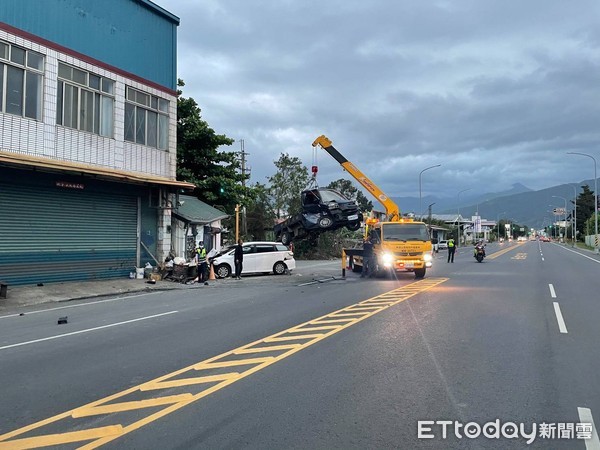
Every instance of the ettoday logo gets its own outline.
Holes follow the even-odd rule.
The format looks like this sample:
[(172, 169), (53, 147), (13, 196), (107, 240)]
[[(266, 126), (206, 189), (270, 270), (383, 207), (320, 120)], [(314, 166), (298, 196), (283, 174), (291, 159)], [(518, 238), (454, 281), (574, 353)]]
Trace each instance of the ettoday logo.
[(431, 439), (438, 438), (447, 439), (451, 432), (458, 439), (474, 439), (482, 436), (489, 439), (523, 439), (527, 445), (532, 444), (538, 437), (542, 439), (592, 439), (592, 423), (533, 423), (529, 425), (522, 423), (508, 422), (502, 423), (499, 419), (481, 425), (476, 422), (469, 422), (465, 424), (461, 422), (452, 420), (418, 421), (418, 439)]

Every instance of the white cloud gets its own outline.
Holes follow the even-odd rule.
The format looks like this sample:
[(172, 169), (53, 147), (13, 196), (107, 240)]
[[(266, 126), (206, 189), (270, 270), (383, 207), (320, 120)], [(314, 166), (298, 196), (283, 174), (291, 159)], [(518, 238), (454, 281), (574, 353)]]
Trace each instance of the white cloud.
[[(427, 194), (453, 197), (462, 188), (484, 184), (488, 191), (501, 191), (518, 182), (535, 189), (591, 177), (585, 161), (565, 156), (566, 151), (589, 153), (600, 159), (600, 84), (600, 33), (597, 28), (600, 5), (590, 0), (573, 5), (555, 0), (484, 2), (476, 0), (390, 2), (378, 0), (248, 2), (240, 0), (198, 2), (194, 0), (156, 0), (161, 6), (182, 18), (178, 32), (179, 75), (186, 83), (184, 94), (197, 100), (205, 119), (215, 131), (245, 142), (254, 180), (263, 181), (276, 170), (271, 163), (283, 152), (300, 157), (308, 168), (312, 162), (311, 142), (322, 133), (328, 135), (338, 149), (392, 196), (418, 195), (418, 172), (427, 166), (440, 163), (444, 166), (427, 173)], [(347, 176), (333, 159), (322, 153), (319, 158), (321, 184)]]

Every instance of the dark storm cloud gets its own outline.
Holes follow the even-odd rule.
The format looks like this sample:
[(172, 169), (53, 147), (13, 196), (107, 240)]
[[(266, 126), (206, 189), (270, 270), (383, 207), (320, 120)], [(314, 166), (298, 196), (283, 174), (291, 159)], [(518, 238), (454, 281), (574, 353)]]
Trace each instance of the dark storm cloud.
[[(572, 5), (561, 1), (377, 1), (230, 1), (158, 0), (160, 5), (182, 18), (178, 32), (179, 76), (185, 80), (184, 95), (194, 97), (201, 107), (205, 118), (217, 132), (245, 141), (254, 180), (263, 181), (276, 170), (264, 161), (273, 161), (286, 151), (311, 165), (311, 143), (319, 134), (328, 134), (337, 148), (391, 195), (418, 195), (418, 174), (421, 169), (438, 163), (443, 166), (427, 172), (423, 193), (453, 196), (461, 189), (484, 184), (487, 191), (499, 191), (519, 182), (536, 189), (564, 182), (575, 182), (593, 175), (584, 159), (566, 156), (565, 151), (579, 151), (600, 157), (598, 124), (600, 120), (600, 33), (597, 28), (600, 6), (589, 0)], [(321, 184), (346, 176), (334, 160), (324, 154), (319, 157)]]

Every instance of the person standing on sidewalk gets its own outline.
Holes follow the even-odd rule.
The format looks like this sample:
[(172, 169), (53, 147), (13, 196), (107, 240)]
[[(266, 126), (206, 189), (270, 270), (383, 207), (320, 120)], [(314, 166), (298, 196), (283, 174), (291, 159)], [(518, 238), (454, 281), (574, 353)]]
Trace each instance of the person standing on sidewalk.
[(456, 248), (455, 244), (454, 239), (450, 238), (447, 243), (448, 247), (448, 257), (447, 262), (449, 263), (453, 263), (454, 261), (454, 257)]
[(198, 276), (197, 281), (205, 283), (203, 284), (208, 285), (207, 262), (207, 257), (203, 242), (199, 242), (198, 247), (196, 252), (197, 254), (197, 264)]
[(240, 280), (243, 267), (243, 243), (242, 239), (239, 239), (234, 252), (235, 275), (235, 279)]

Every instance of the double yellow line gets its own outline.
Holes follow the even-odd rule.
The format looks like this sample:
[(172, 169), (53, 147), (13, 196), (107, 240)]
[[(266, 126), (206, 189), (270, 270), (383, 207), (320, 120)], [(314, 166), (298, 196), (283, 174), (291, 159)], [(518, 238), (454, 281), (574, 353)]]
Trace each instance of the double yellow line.
[[(81, 449), (93, 449), (125, 435), (271, 365), (409, 298), (445, 282), (448, 278), (426, 278), (304, 323), (198, 363), (163, 376), (102, 399), (7, 433), (0, 436), (0, 449), (23, 449), (81, 443)], [(43, 434), (45, 429), (54, 431), (64, 429), (62, 433)], [(107, 426), (93, 427), (99, 422), (109, 422)]]
[(514, 245), (498, 251), (496, 252), (495, 252), (487, 257), (487, 259), (494, 259), (508, 252), (516, 249), (519, 248), (519, 245)]

